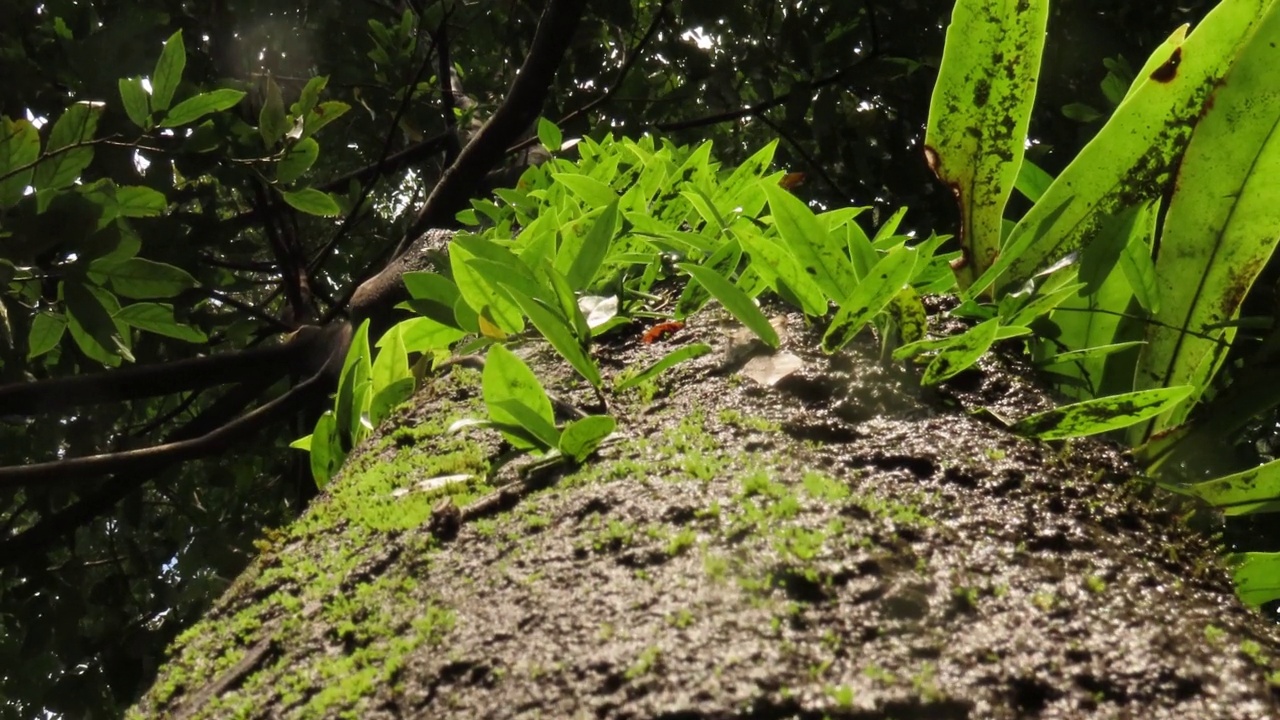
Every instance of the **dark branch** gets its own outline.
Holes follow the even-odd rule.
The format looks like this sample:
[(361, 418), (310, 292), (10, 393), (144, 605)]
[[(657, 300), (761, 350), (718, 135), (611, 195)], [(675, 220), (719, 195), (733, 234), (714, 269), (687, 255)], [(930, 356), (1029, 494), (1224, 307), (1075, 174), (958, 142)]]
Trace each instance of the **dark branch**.
[(207, 456), (230, 447), (232, 443), (251, 437), (267, 425), (287, 417), (318, 393), (323, 393), (335, 383), (343, 361), (350, 338), (350, 326), (333, 326), (338, 329), (316, 337), (324, 337), (333, 343), (325, 348), (330, 352), (309, 377), (281, 396), (246, 414), (198, 437), (134, 450), (27, 465), (0, 468), (0, 487), (19, 487), (38, 483), (61, 484), (111, 473), (122, 474), (153, 472), (168, 465)]
[(540, 20), (529, 52), (505, 99), (473, 139), (461, 152), (457, 161), (447, 168), (395, 253), (401, 254), (410, 243), (428, 229), (452, 225), (454, 216), (463, 208), (481, 185), (487, 173), (500, 162), (509, 146), (513, 145), (538, 116), (547, 92), (581, 17), (586, 0), (550, 0)]

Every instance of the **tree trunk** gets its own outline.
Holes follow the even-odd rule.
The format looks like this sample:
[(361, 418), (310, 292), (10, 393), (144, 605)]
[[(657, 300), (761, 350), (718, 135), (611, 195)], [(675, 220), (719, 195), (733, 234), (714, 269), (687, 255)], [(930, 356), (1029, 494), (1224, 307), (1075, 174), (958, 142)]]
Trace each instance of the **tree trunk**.
[[(678, 334), (646, 345), (634, 338), (598, 349), (604, 368), (642, 367), (681, 343), (704, 339), (716, 349), (617, 399), (618, 434), (581, 468), (532, 464), (526, 456), (503, 463), (496, 434), (483, 429), (450, 430), (457, 419), (483, 416), (476, 371), (459, 367), (427, 383), (411, 404), (360, 449), (302, 519), (264, 541), (262, 554), (201, 622), (178, 639), (172, 658), (132, 717), (955, 718), (1083, 717), (1264, 718), (1276, 713), (1272, 677), (1278, 635), (1272, 625), (1237, 602), (1214, 547), (1181, 524), (1168, 497), (1149, 497), (1113, 449), (1098, 442), (1046, 445), (1021, 439), (965, 410), (981, 406), (1015, 417), (1049, 405), (1045, 395), (996, 357), (929, 393), (916, 390), (910, 374), (880, 365), (869, 348), (824, 357), (798, 317), (785, 317), (784, 351), (769, 357), (717, 312), (698, 315)], [(594, 402), (549, 350), (530, 344), (522, 353), (550, 388), (569, 402)]]

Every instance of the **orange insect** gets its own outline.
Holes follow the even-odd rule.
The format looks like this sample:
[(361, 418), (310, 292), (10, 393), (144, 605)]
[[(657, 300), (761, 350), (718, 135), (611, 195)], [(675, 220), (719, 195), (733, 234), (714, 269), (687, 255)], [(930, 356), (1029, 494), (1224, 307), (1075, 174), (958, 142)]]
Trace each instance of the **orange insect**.
[(672, 321), (657, 324), (646, 330), (642, 337), (642, 343), (650, 344), (660, 339), (666, 335), (674, 333), (684, 327), (684, 323), (679, 321)]

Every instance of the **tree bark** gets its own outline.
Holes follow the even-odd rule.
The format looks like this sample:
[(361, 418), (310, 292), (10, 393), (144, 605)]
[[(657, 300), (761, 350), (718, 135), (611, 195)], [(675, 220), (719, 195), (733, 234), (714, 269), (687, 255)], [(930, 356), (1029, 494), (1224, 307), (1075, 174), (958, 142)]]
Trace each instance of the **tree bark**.
[[(1237, 602), (1215, 548), (1179, 520), (1185, 510), (1133, 480), (1120, 454), (1103, 443), (1044, 444), (1022, 439), (965, 411), (982, 405), (1013, 416), (1050, 405), (1046, 396), (996, 357), (933, 391), (920, 391), (911, 373), (874, 362), (875, 347), (824, 356), (799, 317), (785, 317), (784, 349), (774, 356), (740, 339), (741, 329), (716, 312), (704, 312), (679, 333), (651, 345), (632, 337), (597, 349), (605, 368), (643, 367), (681, 343), (699, 339), (716, 349), (617, 400), (618, 435), (581, 467), (539, 466), (522, 457), (503, 464), (499, 440), (486, 430), (450, 430), (456, 419), (483, 416), (476, 371), (459, 368), (429, 382), (401, 413), (360, 449), (304, 517), (265, 541), (263, 553), (200, 624), (180, 636), (168, 665), (130, 717), (1018, 718), (1023, 717), (1260, 718), (1275, 716), (1276, 628)], [(525, 358), (559, 397), (587, 405), (592, 398), (547, 349), (529, 345)]]

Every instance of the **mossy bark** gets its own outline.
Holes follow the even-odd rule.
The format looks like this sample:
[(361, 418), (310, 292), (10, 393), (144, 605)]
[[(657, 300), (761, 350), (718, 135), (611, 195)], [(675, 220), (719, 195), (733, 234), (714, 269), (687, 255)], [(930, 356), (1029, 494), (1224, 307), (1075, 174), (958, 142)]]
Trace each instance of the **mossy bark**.
[[(582, 467), (528, 467), (528, 458), (502, 463), (498, 438), (482, 431), (450, 432), (453, 420), (481, 415), (476, 372), (460, 369), (430, 382), (388, 427), (361, 448), (302, 520), (267, 539), (263, 553), (200, 624), (180, 636), (167, 667), (130, 717), (963, 718), (1068, 717), (1264, 718), (1275, 714), (1276, 628), (1237, 602), (1214, 548), (1182, 526), (1166, 503), (1129, 478), (1120, 455), (1100, 443), (1044, 444), (1021, 439), (965, 411), (982, 404), (1013, 415), (1049, 405), (1045, 396), (994, 358), (934, 392), (918, 393), (909, 374), (885, 368), (858, 351), (824, 357), (796, 317), (784, 346), (797, 370), (780, 378), (782, 362), (735, 343), (733, 325), (706, 313), (678, 335), (654, 345), (623, 343), (600, 349), (604, 368), (640, 366), (693, 337), (717, 349), (618, 401), (619, 434)], [(527, 359), (564, 399), (591, 402), (551, 353), (533, 346)]]

